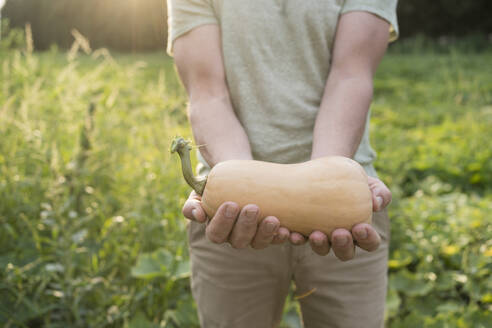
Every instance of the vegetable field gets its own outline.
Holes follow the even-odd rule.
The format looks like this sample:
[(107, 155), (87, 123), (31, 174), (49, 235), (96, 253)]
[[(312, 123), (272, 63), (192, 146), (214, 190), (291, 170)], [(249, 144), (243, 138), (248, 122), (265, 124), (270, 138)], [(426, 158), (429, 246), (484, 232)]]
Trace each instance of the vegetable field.
[[(161, 53), (134, 55), (111, 54), (104, 50), (92, 50), (80, 40), (71, 52), (51, 51), (36, 54), (24, 49), (0, 49), (0, 325), (6, 327), (198, 327), (195, 306), (190, 295), (188, 255), (184, 220), (179, 212), (189, 189), (181, 178), (177, 159), (169, 154), (170, 141), (177, 133), (190, 137), (185, 111), (186, 97), (177, 80), (171, 59)], [(452, 50), (441, 54), (430, 51), (407, 54), (389, 52), (377, 73), (372, 111), (371, 141), (379, 155), (376, 166), (381, 177), (394, 192), (394, 200), (390, 207), (392, 238), (386, 318), (388, 327), (492, 327), (492, 64), (492, 52), (473, 53)], [(299, 327), (298, 307), (292, 293), (286, 307), (282, 327)]]

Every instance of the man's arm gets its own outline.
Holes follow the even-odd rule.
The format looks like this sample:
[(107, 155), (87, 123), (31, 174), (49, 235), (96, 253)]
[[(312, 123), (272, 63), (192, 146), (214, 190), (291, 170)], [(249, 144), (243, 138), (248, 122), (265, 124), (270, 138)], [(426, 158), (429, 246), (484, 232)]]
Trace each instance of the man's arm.
[[(341, 16), (337, 28), (332, 57), (332, 65), (314, 128), (312, 158), (334, 155), (353, 157), (361, 141), (373, 92), (373, 75), (386, 50), (389, 37), (389, 23), (374, 15), (366, 12), (350, 12)], [(372, 226), (368, 224), (358, 224), (350, 231), (343, 229), (337, 229), (329, 237), (318, 231), (313, 232), (309, 238), (313, 250), (319, 254), (326, 254), (330, 249), (330, 242), (336, 256), (342, 260), (349, 260), (355, 256), (354, 239), (358, 246), (368, 251), (376, 250), (380, 243), (380, 237)], [(378, 179), (370, 178), (370, 186), (373, 198), (373, 211), (383, 210), (391, 200), (391, 194), (388, 188)], [(302, 237), (291, 234), (291, 239), (302, 240)]]
[(357, 150), (363, 134), (367, 116), (373, 93), (373, 75), (386, 50), (389, 37), (389, 24), (385, 21), (378, 17), (366, 12), (350, 12), (341, 16), (337, 30), (332, 57), (332, 64), (314, 129), (312, 158), (316, 158), (331, 155), (339, 155), (352, 158)]
[[(177, 39), (174, 43), (174, 59), (181, 79), (187, 91), (190, 103), (189, 116), (192, 129), (196, 143), (202, 146), (200, 152), (211, 167), (220, 162), (231, 159), (252, 159), (250, 144), (244, 129), (234, 113), (228, 90), (223, 62), (221, 47), (220, 31), (218, 25), (205, 25), (194, 29)], [(279, 220), (274, 217), (267, 217), (258, 224), (259, 208), (252, 203), (241, 208), (233, 202), (226, 202), (219, 207), (214, 217), (206, 227), (206, 235), (209, 240), (219, 244), (228, 241), (233, 247), (243, 248), (249, 245), (255, 248), (265, 248), (272, 242), (279, 243), (284, 242), (289, 237), (289, 231), (285, 228), (280, 226)], [(207, 219), (201, 204), (201, 197), (192, 191), (183, 208), (184, 217), (204, 223)]]
[(174, 56), (179, 75), (187, 91), (189, 99), (189, 118), (196, 143), (200, 146), (200, 152), (211, 167), (222, 161), (232, 159), (252, 159), (249, 141), (243, 128), (234, 113), (227, 86), (222, 54), (220, 34), (218, 25), (206, 25), (195, 29), (177, 39), (174, 44)]

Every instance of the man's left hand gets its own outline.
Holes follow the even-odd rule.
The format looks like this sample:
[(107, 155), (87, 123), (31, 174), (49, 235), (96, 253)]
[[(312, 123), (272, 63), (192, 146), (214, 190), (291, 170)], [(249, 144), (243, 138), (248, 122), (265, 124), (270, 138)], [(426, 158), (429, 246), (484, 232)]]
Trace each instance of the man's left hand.
[[(380, 245), (381, 239), (374, 227), (366, 223), (362, 223), (354, 226), (351, 231), (344, 229), (337, 229), (331, 234), (330, 238), (325, 234), (319, 231), (314, 231), (309, 237), (309, 242), (314, 252), (320, 255), (325, 255), (329, 253), (330, 249), (330, 244), (334, 253), (340, 260), (345, 261), (352, 259), (355, 255), (355, 244), (366, 251), (375, 251)], [(373, 210), (375, 212), (382, 211), (391, 201), (391, 193), (387, 186), (380, 180), (372, 177), (368, 177), (369, 186), (372, 194)], [(294, 232), (290, 234), (290, 242), (295, 245), (301, 245), (306, 242), (306, 238), (300, 234)]]

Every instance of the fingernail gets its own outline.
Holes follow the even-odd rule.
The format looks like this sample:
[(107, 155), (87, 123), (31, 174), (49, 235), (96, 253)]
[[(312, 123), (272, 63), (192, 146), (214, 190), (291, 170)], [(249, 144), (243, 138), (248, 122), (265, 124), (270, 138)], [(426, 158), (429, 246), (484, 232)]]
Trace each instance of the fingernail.
[(376, 198), (378, 206), (378, 208), (382, 208), (381, 207), (383, 204), (383, 198), (379, 196), (376, 197)]
[(347, 245), (349, 241), (348, 237), (337, 237), (339, 238), (335, 238), (335, 244), (338, 246), (345, 246)]
[(266, 225), (266, 229), (265, 229), (267, 233), (271, 233), (275, 230), (276, 226), (276, 224), (272, 222), (267, 222)]
[(232, 205), (227, 205), (225, 213), (226, 217), (231, 219), (235, 217), (236, 211), (235, 207)]
[(255, 218), (258, 211), (256, 210), (258, 209), (250, 209), (246, 210), (246, 217), (251, 220)]
[(357, 234), (358, 238), (361, 239), (366, 239), (368, 236), (367, 230), (365, 228), (363, 229), (358, 231)]
[(316, 246), (323, 246), (323, 241), (319, 239), (314, 239), (313, 241)]
[(198, 214), (198, 210), (197, 209), (193, 209), (192, 212), (193, 219), (197, 220), (198, 219), (198, 215), (196, 214)]
[(303, 243), (304, 241), (304, 239), (302, 237), (298, 237), (300, 238), (296, 239), (296, 245), (299, 245)]

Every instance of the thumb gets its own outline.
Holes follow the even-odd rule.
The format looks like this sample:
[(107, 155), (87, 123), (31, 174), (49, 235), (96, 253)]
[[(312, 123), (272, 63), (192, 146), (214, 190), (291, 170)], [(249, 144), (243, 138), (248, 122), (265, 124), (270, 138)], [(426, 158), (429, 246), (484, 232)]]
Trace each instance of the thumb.
[(373, 211), (377, 212), (383, 210), (391, 201), (391, 193), (388, 188), (381, 189), (383, 188), (375, 188), (371, 190), (372, 194), (373, 206)]
[(191, 220), (198, 221), (196, 222), (204, 223), (207, 219), (205, 212), (201, 206), (201, 201), (198, 199), (192, 194), (186, 201), (184, 205), (183, 204), (182, 212), (185, 217)]

